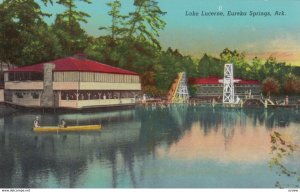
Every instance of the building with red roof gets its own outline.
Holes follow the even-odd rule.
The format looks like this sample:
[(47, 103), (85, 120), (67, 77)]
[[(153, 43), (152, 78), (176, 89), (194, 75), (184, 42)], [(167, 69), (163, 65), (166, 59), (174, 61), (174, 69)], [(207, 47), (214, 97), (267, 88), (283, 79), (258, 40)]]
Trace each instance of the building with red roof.
[(83, 108), (117, 106), (130, 105), (135, 105), (135, 97), (141, 89), (140, 79), (137, 73), (87, 59), (81, 55), (63, 58), (43, 63), (11, 69), (5, 72), (4, 78), (5, 82), (5, 91), (4, 98), (6, 103), (28, 107), (59, 108), (72, 108), (79, 109)]
[[(196, 91), (195, 95), (196, 97), (215, 98), (222, 98), (223, 92), (223, 78), (212, 76), (205, 78), (190, 78), (188, 82), (190, 86), (196, 87)], [(241, 98), (245, 98), (251, 96), (260, 96), (262, 91), (261, 89), (261, 85), (260, 81), (256, 80), (247, 80), (236, 78), (234, 80), (235, 94)]]

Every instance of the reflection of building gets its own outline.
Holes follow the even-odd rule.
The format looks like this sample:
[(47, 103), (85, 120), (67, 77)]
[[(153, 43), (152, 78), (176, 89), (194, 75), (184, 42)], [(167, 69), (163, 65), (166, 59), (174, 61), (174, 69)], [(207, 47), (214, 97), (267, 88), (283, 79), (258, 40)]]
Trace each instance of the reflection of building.
[(133, 105), (135, 102), (135, 96), (141, 89), (139, 77), (137, 73), (89, 60), (80, 54), (79, 56), (63, 58), (46, 63), (44, 63), (12, 69), (5, 73), (5, 102), (11, 104), (29, 107), (39, 107), (78, 108), (76, 109), (93, 107), (114, 106)]
[[(189, 80), (189, 84), (193, 86), (195, 86), (196, 90), (195, 96), (198, 97), (219, 97), (221, 98), (223, 94), (223, 79), (218, 77), (210, 77), (206, 78), (190, 78)], [(260, 82), (256, 80), (252, 80), (234, 79), (235, 93), (235, 95), (239, 96), (241, 98), (245, 98), (249, 96), (260, 96), (261, 94), (261, 86)]]

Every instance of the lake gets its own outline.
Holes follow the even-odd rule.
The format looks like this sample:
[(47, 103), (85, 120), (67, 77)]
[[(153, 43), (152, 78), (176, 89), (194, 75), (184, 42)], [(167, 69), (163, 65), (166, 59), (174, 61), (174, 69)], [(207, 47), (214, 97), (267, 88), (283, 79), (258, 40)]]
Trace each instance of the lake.
[[(298, 146), (300, 146), (300, 111), (295, 109), (237, 109), (215, 108), (199, 106), (175, 105), (170, 107), (156, 108), (138, 106), (134, 109), (103, 112), (65, 113), (45, 113), (25, 111), (20, 111), (0, 116), (0, 188), (126, 188), (256, 188), (299, 187), (300, 163), (300, 154)], [(61, 119), (65, 119), (69, 125), (75, 125), (102, 124), (102, 130), (98, 132), (60, 133), (34, 133), (32, 130), (34, 117), (39, 115), (42, 125), (57, 125)], [(276, 148), (284, 153), (287, 149), (287, 144), (295, 146), (289, 155), (281, 155), (280, 164), (274, 164), (270, 163), (276, 154), (273, 147), (279, 142), (285, 146)], [(280, 134), (281, 141), (276, 142), (271, 136), (274, 132)], [(280, 165), (284, 165), (284, 171)]]

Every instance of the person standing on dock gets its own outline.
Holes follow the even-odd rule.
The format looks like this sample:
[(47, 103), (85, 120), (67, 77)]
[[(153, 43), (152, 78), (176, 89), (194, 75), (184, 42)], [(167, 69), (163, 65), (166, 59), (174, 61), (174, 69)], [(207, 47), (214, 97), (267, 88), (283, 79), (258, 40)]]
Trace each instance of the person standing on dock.
[(287, 95), (285, 98), (285, 105), (288, 105), (289, 103), (289, 99)]
[(36, 128), (40, 127), (39, 117), (37, 115), (36, 118), (34, 121), (34, 127)]

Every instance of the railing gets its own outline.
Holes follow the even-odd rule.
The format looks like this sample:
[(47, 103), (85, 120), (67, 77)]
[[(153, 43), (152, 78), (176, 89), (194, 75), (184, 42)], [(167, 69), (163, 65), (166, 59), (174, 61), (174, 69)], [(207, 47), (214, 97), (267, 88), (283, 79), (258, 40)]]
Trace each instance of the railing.
[(130, 105), (134, 105), (135, 103), (135, 99), (133, 98), (123, 98), (121, 99), (103, 99), (85, 100), (60, 100), (59, 103), (59, 107), (70, 108), (81, 108), (96, 107), (115, 106)]
[(5, 89), (22, 90), (42, 90), (43, 88), (43, 81), (27, 81), (23, 82), (17, 81), (14, 82), (12, 81), (8, 82), (6, 82), (5, 85)]

